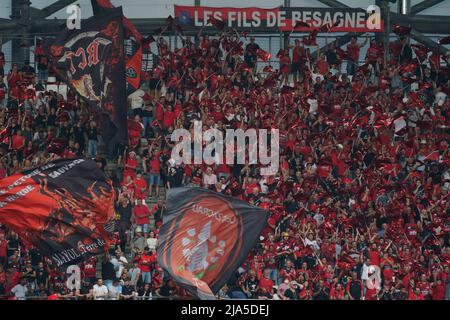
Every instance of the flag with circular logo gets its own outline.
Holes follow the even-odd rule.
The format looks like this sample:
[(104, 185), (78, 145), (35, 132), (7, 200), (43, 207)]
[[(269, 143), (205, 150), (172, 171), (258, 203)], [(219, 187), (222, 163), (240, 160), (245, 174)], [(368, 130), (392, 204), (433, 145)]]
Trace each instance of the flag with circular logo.
[(166, 200), (167, 210), (160, 230), (157, 251), (159, 265), (181, 286), (200, 299), (214, 299), (214, 295), (219, 291), (245, 259), (248, 253), (254, 246), (267, 222), (268, 214), (265, 210), (235, 198), (201, 188), (184, 187), (169, 189)]

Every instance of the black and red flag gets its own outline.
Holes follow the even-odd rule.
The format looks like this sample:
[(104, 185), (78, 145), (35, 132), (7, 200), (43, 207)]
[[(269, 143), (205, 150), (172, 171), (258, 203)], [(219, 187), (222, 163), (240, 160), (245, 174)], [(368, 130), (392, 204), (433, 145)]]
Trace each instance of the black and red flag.
[(49, 48), (55, 72), (74, 92), (78, 93), (100, 120), (100, 131), (105, 141), (113, 141), (123, 144), (127, 142), (127, 105), (125, 73), (125, 62), (123, 40), (124, 35), (121, 8), (107, 9), (101, 14), (84, 20), (80, 29), (69, 30), (66, 27)]
[[(144, 38), (130, 20), (124, 16), (122, 20), (125, 32), (125, 38), (132, 41), (131, 49), (125, 52), (126, 58), (126, 70), (127, 92), (128, 95), (141, 87), (141, 71), (142, 67), (143, 45)], [(94, 14), (95, 15), (101, 14), (106, 9), (110, 9), (114, 7), (110, 0), (91, 0)]]
[(88, 258), (101, 253), (108, 248), (110, 239), (114, 226), (115, 211), (114, 206), (115, 193), (111, 180), (107, 178), (103, 171), (98, 168), (95, 161), (87, 159), (76, 158), (55, 160), (46, 164), (0, 180), (0, 222), (18, 234), (23, 240), (36, 246), (43, 254), (52, 259), (57, 267), (65, 266), (78, 263)]
[(163, 223), (160, 229), (157, 251), (158, 257), (158, 263), (174, 280), (178, 284), (200, 299), (214, 299), (214, 295), (220, 290), (246, 258), (248, 253), (255, 245), (262, 230), (266, 225), (268, 214), (265, 210), (235, 198), (201, 188), (184, 187), (169, 189), (166, 200), (167, 211), (163, 219)]

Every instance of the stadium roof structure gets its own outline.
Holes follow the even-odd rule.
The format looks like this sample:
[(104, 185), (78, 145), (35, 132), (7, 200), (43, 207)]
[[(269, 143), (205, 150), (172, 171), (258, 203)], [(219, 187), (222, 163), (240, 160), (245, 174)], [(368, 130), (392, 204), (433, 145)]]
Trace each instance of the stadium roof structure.
[[(443, 46), (438, 46), (438, 44), (422, 33), (433, 34), (449, 34), (450, 16), (446, 15), (420, 15), (421, 12), (446, 0), (425, 0), (411, 7), (410, 0), (376, 0), (376, 4), (381, 8), (381, 17), (386, 21), (387, 31), (381, 35), (385, 41), (389, 38), (389, 34), (395, 24), (410, 26), (412, 30), (410, 35), (412, 39), (429, 47), (438, 48), (442, 54), (446, 54), (448, 49)], [(41, 9), (33, 8), (29, 0), (11, 0), (12, 12), (10, 19), (0, 19), (0, 30), (1, 42), (5, 43), (16, 38), (18, 34), (23, 36), (23, 42), (27, 42), (30, 35), (56, 33), (66, 26), (66, 20), (60, 19), (47, 19), (48, 17), (69, 5), (73, 4), (77, 0), (59, 0)], [(142, 34), (151, 34), (155, 32), (154, 30), (166, 24), (166, 17), (158, 18), (130, 19)], [(317, 0), (328, 7), (345, 9), (350, 7), (336, 0)], [(401, 6), (406, 4), (408, 10), (402, 14), (389, 11), (389, 3), (397, 3)], [(254, 33), (260, 33), (264, 34), (273, 33), (273, 29), (267, 28), (250, 29), (243, 27), (236, 29), (239, 31), (248, 31)], [(341, 46), (348, 42), (354, 33), (349, 33), (338, 37), (335, 41), (336, 46)], [(204, 30), (205, 33), (213, 34), (217, 32), (213, 27), (206, 27)], [(290, 7), (290, 0), (284, 0), (284, 7)], [(195, 1), (195, 5), (200, 5), (200, 1)], [(18, 46), (17, 42), (13, 47)]]

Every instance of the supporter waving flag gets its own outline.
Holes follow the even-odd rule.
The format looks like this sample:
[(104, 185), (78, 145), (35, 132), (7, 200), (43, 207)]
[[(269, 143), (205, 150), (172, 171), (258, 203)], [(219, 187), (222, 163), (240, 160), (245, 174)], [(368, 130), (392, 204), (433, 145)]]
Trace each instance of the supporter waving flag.
[(127, 143), (127, 130), (125, 74), (123, 39), (122, 8), (106, 9), (103, 14), (87, 19), (83, 23), (81, 29), (70, 30), (65, 29), (50, 47), (50, 53), (53, 59), (53, 67), (58, 76), (63, 79), (65, 83), (85, 100), (93, 111), (97, 112), (101, 121), (101, 133), (105, 141), (114, 141), (118, 143)]
[[(132, 41), (132, 44), (130, 52), (126, 51), (126, 70), (127, 92), (128, 95), (140, 88), (141, 82), (142, 57), (143, 51), (143, 38), (142, 36), (132, 22), (127, 18), (123, 16), (123, 24), (125, 31), (125, 38)], [(101, 14), (106, 9), (114, 8), (110, 0), (91, 0), (92, 7), (95, 15)]]
[(183, 187), (169, 190), (167, 196), (167, 209), (160, 231), (157, 251), (159, 265), (169, 273), (178, 284), (200, 299), (212, 299), (246, 258), (248, 253), (254, 246), (267, 222), (268, 214), (265, 210), (251, 205), (246, 202), (208, 190), (200, 188)]
[(77, 158), (51, 161), (46, 164), (0, 180), (0, 222), (15, 232), (25, 241), (34, 245), (45, 255), (52, 259), (57, 267), (66, 266), (78, 263), (102, 252), (109, 247), (110, 237), (114, 224), (115, 211), (114, 206), (115, 192), (111, 182), (92, 160)]

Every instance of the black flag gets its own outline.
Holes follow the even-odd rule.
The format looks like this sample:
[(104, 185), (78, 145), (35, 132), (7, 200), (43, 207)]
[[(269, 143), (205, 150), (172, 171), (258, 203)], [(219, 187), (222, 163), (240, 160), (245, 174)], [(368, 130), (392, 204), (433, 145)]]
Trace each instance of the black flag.
[(53, 68), (58, 76), (87, 102), (91, 109), (97, 113), (101, 127), (100, 131), (105, 141), (113, 141), (119, 143), (127, 143), (127, 108), (124, 49), (123, 42), (124, 36), (121, 7), (106, 10), (101, 14), (83, 21), (80, 29), (64, 30), (50, 47), (50, 53), (53, 63)]
[(246, 202), (205, 189), (185, 187), (183, 188), (169, 189), (167, 196), (167, 211), (163, 219), (163, 223), (160, 229), (157, 252), (159, 265), (173, 277), (174, 281), (200, 299), (214, 299), (214, 295), (220, 290), (246, 258), (248, 253), (254, 246), (267, 222), (268, 214), (265, 210), (251, 205)]

